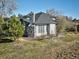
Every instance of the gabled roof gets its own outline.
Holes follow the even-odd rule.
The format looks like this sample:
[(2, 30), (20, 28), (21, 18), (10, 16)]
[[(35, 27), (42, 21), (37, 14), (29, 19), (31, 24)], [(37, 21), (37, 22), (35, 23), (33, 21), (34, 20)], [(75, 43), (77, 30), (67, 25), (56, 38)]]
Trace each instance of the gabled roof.
[(52, 17), (48, 14), (41, 12), (39, 14), (38, 12), (35, 16), (35, 24), (47, 24), (56, 23), (55, 20), (53, 20), (54, 17), (52, 15)]

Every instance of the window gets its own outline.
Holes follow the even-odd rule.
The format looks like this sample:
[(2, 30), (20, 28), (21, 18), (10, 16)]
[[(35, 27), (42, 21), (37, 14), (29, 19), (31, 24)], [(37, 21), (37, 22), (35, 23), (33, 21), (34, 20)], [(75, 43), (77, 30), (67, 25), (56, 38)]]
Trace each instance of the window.
[(44, 33), (44, 26), (39, 26), (38, 29), (39, 34), (40, 33)]
[(52, 18), (52, 20), (57, 20), (54, 18)]

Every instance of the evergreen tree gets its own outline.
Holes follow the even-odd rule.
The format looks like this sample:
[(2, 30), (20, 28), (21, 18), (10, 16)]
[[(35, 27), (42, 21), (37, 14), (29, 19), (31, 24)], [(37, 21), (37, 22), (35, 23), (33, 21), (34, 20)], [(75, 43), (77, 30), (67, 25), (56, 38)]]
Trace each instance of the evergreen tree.
[(8, 27), (9, 25), (9, 31), (8, 29), (9, 33), (10, 36), (15, 38), (20, 37), (24, 34), (24, 28), (20, 21), (18, 17), (14, 16), (12, 16), (9, 22)]

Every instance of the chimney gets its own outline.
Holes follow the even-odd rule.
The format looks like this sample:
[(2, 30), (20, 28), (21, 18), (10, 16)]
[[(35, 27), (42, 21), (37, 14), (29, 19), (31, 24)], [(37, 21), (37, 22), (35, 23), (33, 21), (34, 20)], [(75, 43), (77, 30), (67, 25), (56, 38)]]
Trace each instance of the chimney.
[(35, 13), (33, 11), (33, 23), (35, 23)]

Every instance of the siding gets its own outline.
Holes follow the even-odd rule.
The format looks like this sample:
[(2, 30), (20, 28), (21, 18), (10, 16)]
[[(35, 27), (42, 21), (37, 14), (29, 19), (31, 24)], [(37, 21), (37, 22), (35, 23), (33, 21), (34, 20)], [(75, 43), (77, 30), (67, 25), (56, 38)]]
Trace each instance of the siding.
[(56, 24), (50, 24), (50, 34), (52, 34), (56, 35)]

